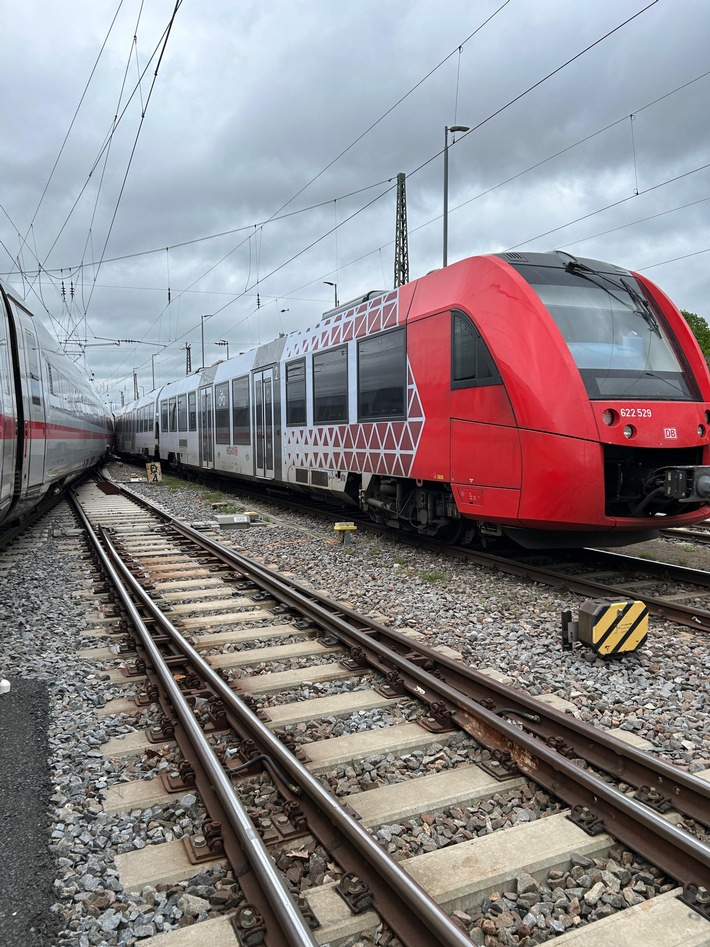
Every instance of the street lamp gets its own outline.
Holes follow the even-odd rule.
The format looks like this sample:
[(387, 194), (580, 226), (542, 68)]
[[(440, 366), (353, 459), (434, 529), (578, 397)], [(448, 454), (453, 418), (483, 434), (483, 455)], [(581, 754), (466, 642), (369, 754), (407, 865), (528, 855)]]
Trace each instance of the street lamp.
[(201, 315), (201, 344), (202, 358), (201, 365), (204, 370), (205, 364), (205, 358), (204, 335), (204, 321), (212, 317), (212, 314)]
[(460, 125), (445, 126), (444, 165), (444, 190), (443, 213), (443, 267), (447, 267), (448, 249), (448, 161), (449, 133), (466, 132), (470, 130), (470, 126)]
[(335, 308), (337, 308), (339, 304), (338, 297), (337, 282), (327, 281), (323, 281), (324, 285), (331, 285), (334, 289), (334, 296)]
[(229, 344), (228, 340), (218, 340), (215, 344), (219, 346), (226, 346), (226, 357), (228, 361), (229, 359)]

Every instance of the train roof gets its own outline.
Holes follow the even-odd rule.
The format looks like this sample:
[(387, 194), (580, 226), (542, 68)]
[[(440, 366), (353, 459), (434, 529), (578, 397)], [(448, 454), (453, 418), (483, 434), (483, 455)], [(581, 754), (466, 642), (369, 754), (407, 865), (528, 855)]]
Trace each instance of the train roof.
[(572, 262), (580, 264), (598, 273), (608, 273), (624, 275), (631, 275), (631, 271), (623, 267), (604, 261), (574, 255), (562, 250), (544, 252), (509, 251), (493, 255), (514, 266), (523, 265), (529, 265), (546, 267), (565, 268)]

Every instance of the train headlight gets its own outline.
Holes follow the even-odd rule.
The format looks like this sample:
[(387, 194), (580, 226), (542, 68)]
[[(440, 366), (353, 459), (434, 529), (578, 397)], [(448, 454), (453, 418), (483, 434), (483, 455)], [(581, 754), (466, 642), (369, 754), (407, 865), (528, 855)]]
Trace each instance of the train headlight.
[(706, 430), (705, 426), (699, 423), (698, 428), (698, 436), (702, 438), (703, 437), (705, 436)]
[(613, 409), (607, 408), (602, 413), (602, 422), (608, 426), (612, 426), (616, 422), (618, 418), (617, 413)]
[(710, 410), (706, 410), (705, 413), (705, 420), (708, 425), (710, 425)]
[(623, 430), (623, 434), (627, 439), (631, 439), (635, 433), (635, 428), (631, 425), (626, 425)]

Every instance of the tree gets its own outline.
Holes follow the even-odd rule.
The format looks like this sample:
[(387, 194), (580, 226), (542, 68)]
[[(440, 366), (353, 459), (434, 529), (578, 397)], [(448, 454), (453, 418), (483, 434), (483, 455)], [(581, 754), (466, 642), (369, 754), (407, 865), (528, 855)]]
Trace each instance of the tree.
[(688, 323), (696, 338), (708, 364), (710, 364), (710, 326), (705, 318), (697, 314), (684, 310), (680, 311)]

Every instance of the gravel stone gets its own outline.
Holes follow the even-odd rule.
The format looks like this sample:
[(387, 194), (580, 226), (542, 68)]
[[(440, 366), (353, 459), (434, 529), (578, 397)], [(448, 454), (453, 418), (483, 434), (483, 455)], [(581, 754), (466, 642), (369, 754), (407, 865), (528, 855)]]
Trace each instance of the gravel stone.
[[(419, 632), (429, 645), (451, 647), (475, 668), (495, 668), (532, 696), (552, 694), (570, 701), (574, 717), (604, 729), (620, 728), (649, 740), (655, 756), (694, 773), (710, 768), (710, 641), (653, 618), (648, 642), (637, 654), (606, 662), (580, 647), (564, 652), (559, 645), (559, 612), (581, 604), (573, 594), (548, 590), (469, 564), (401, 545), (396, 539), (358, 532), (352, 550), (333, 545), (330, 524), (250, 498), (244, 504), (261, 513), (261, 525), (219, 535), (220, 541), (290, 572), (391, 627)], [(6, 656), (0, 669), (14, 686), (1, 705), (23, 685), (47, 688), (49, 781), (44, 806), (50, 813), (47, 854), (54, 877), (42, 923), (58, 929), (52, 947), (115, 947), (182, 927), (242, 903), (240, 890), (228, 873), (200, 871), (188, 884), (152, 887), (132, 896), (121, 890), (114, 855), (193, 834), (200, 829), (205, 810), (190, 791), (167, 806), (108, 816), (101, 811), (101, 799), (115, 783), (171, 772), (180, 758), (176, 750), (160, 745), (139, 757), (104, 759), (99, 748), (108, 740), (160, 722), (155, 709), (147, 708), (113, 717), (98, 717), (96, 711), (114, 696), (133, 693), (134, 684), (114, 685), (106, 677), (112, 661), (97, 663), (78, 655), (79, 649), (99, 643), (83, 633), (91, 626), (84, 593), (91, 589), (89, 569), (51, 541), (46, 527), (33, 527), (42, 545), (24, 554), (3, 578), (0, 625)], [(574, 855), (569, 871), (551, 871), (539, 882), (524, 873), (461, 921), (478, 945), (539, 944), (574, 926), (594, 920), (668, 890), (669, 881), (618, 845), (604, 861)], [(408, 858), (559, 811), (559, 802), (530, 788), (499, 794), (474, 808), (459, 807), (376, 828), (375, 838), (397, 858)], [(375, 755), (319, 777), (339, 797), (484, 760), (487, 754), (464, 735), (454, 735), (422, 753)], [(412, 702), (399, 698), (385, 708), (283, 728), (297, 744), (415, 719), (422, 711)], [(278, 862), (297, 891), (340, 877), (328, 854), (314, 844), (285, 850)], [(371, 673), (323, 684), (304, 679), (289, 692), (258, 697), (257, 708), (364, 689), (375, 679)], [(134, 485), (189, 522), (212, 519), (210, 502), (191, 485), (175, 489)], [(243, 783), (244, 798), (267, 818), (281, 810), (267, 776)], [(239, 673), (249, 676), (290, 667), (308, 668), (309, 657), (269, 666), (259, 659)], [(361, 943), (385, 943), (387, 934), (374, 932)], [(687, 829), (706, 839), (705, 830), (684, 819)], [(69, 517), (61, 505), (52, 516), (56, 524)], [(41, 947), (28, 936), (20, 947)], [(341, 658), (333, 654), (320, 660), (328, 664)]]

